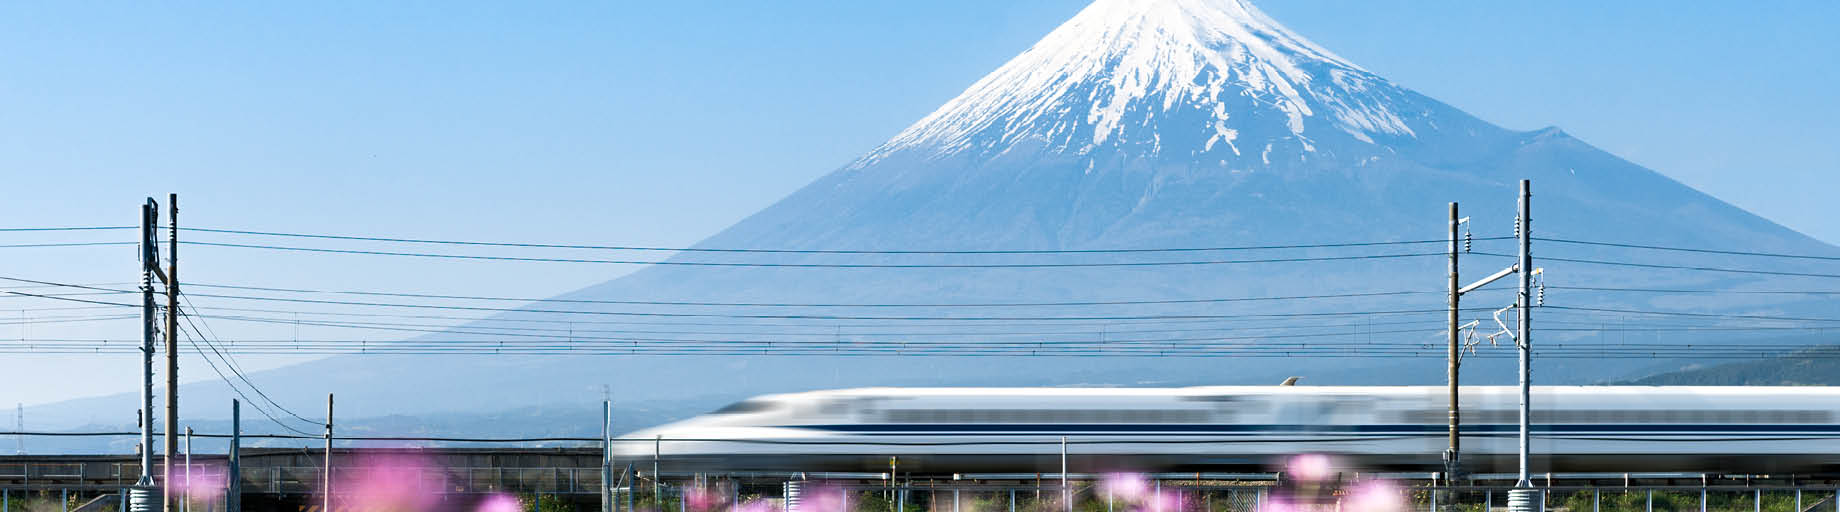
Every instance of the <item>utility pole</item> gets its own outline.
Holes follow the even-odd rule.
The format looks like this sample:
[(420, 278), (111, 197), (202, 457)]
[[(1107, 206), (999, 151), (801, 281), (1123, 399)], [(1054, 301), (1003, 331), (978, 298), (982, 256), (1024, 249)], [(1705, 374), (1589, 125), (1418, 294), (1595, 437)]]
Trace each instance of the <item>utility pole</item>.
[(226, 498), (226, 512), (241, 512), (240, 442), (240, 401), (232, 398), (232, 428), (231, 441), (227, 454), (227, 486), (225, 494)]
[(327, 415), (325, 430), (325, 440), (323, 487), (323, 495), (322, 510), (329, 512), (333, 511), (332, 504), (332, 462), (334, 395), (329, 392), (327, 403)]
[(164, 439), (165, 459), (164, 472), (165, 480), (163, 509), (171, 510), (176, 497), (171, 482), (173, 475), (171, 466), (177, 453), (178, 407), (178, 363), (177, 326), (179, 282), (177, 273), (178, 261), (178, 237), (177, 216), (178, 210), (176, 194), (169, 194), (169, 218), (170, 240), (167, 253), (169, 265), (165, 278), (168, 306), (166, 312), (166, 374), (167, 388)]
[(1073, 512), (1073, 486), (1067, 483), (1067, 436), (1060, 436), (1060, 503), (1065, 506), (1066, 512)]
[(611, 434), (612, 413), (610, 399), (603, 401), (603, 431), (602, 442), (603, 456), (601, 472), (601, 490), (602, 512), (612, 512), (613, 504), (611, 494), (612, 483)]
[(1447, 371), (1448, 393), (1448, 446), (1445, 456), (1445, 481), (1447, 485), (1453, 484), (1460, 467), (1460, 416), (1459, 393), (1460, 358), (1460, 293), (1458, 240), (1461, 221), (1458, 202), (1450, 202), (1449, 206), (1448, 319), (1448, 356)]
[(184, 452), (184, 483), (182, 488), (184, 493), (180, 498), (180, 510), (183, 512), (190, 512), (190, 496), (193, 490), (192, 467), (191, 457), (192, 451), (193, 430), (190, 426), (185, 429)]
[(153, 475), (153, 392), (155, 341), (157, 329), (157, 312), (153, 284), (155, 277), (165, 280), (159, 267), (159, 255), (157, 239), (158, 204), (154, 199), (148, 198), (141, 206), (140, 233), (141, 287), (143, 298), (143, 341), (142, 346), (143, 370), (142, 405), (140, 413), (140, 474), (132, 491), (131, 509), (144, 512), (158, 512), (164, 509), (154, 505), (153, 493), (156, 485)]
[(663, 497), (661, 493), (661, 478), (660, 467), (661, 453), (662, 435), (655, 436), (653, 479), (652, 477), (653, 497), (656, 505), (662, 510), (664, 504)]
[(1530, 181), (1521, 179), (1518, 206), (1518, 252), (1517, 265), (1523, 270), (1519, 273), (1517, 297), (1518, 323), (1515, 339), (1519, 355), (1519, 381), (1520, 403), (1518, 477), (1514, 489), (1510, 491), (1510, 512), (1534, 512), (1539, 491), (1533, 487), (1530, 477), (1530, 467), (1531, 355), (1530, 350), (1531, 292), (1532, 261), (1531, 250)]

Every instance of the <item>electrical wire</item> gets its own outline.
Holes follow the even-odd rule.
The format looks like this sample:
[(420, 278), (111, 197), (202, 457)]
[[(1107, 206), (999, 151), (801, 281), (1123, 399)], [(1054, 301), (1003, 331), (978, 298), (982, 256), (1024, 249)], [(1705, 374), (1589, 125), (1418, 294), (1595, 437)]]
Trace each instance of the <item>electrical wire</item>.
[(1710, 249), (1608, 242), (1535, 237), (1532, 240), (1568, 244), (1669, 251), (1729, 255), (1767, 257), (1832, 261), (1840, 261), (1840, 256), (1823, 256), (1813, 255)]
[[(1536, 260), (1638, 268), (1698, 271), (1796, 277), (1840, 278), (1840, 274), (1759, 270), (1753, 269), (1740, 269), (1720, 267), (1685, 265), (1657, 264), (1545, 256), (1541, 256)], [(1516, 257), (1518, 256), (1498, 253), (1474, 252), (1474, 255), (1497, 257)]]
[(37, 227), (15, 228), (0, 228), (0, 232), (34, 232), (57, 231), (76, 231), (137, 229), (139, 226), (101, 226), (89, 227)]
[(618, 260), (575, 258), (549, 258), (475, 255), (318, 248), (306, 247), (206, 242), (181, 242), (189, 245), (342, 254), (395, 256), (448, 259), (496, 261), (680, 266), (703, 267), (862, 269), (1028, 269), (1053, 268), (1134, 267), (1192, 266), (1369, 260), (1440, 256), (1446, 253), (1406, 253), (1365, 255), (1219, 260), (1144, 262), (1048, 263), (960, 264), (866, 264), (715, 262), (660, 260)]
[(1616, 292), (1645, 293), (1711, 294), (1732, 294), (1741, 295), (1745, 294), (1768, 295), (1840, 295), (1840, 290), (1723, 290), (1701, 289), (1602, 287), (1588, 286), (1574, 286), (1552, 285), (1547, 288), (1558, 290), (1601, 291)]
[(305, 435), (311, 435), (310, 433), (297, 429), (281, 421), (271, 414), (256, 401), (252, 399), (246, 394), (233, 382), (228, 378), (211, 358), (203, 352), (189, 331), (181, 327), (180, 332), (192, 346), (195, 352), (209, 365), (222, 381), (260, 413), (272, 422), (281, 427), (290, 431)]
[[(379, 237), (204, 228), (180, 228), (186, 231), (279, 237), (444, 245), (634, 251), (657, 252), (807, 254), (903, 255), (1003, 255), (1026, 254), (1118, 254), (1293, 249), (1335, 248), (1448, 243), (1448, 240), (1418, 240), (1276, 245), (1175, 248), (1023, 250), (844, 250), (808, 249), (720, 248), (569, 244), (471, 241), (389, 237)], [(1508, 239), (1513, 237), (1491, 237), (1478, 240)]]
[[(189, 300), (182, 291), (179, 295), (181, 302), (180, 316), (219, 358), (223, 360), (233, 373), (253, 391), (264, 400), (274, 407), (299, 420), (308, 424), (319, 425), (323, 424), (307, 418), (293, 411), (270, 397), (248, 378), (229, 354), (219, 351), (215, 344), (208, 338), (204, 337), (203, 331), (199, 330), (198, 325), (193, 323), (192, 319), (195, 315), (185, 312), (184, 308), (189, 306)], [(209, 330), (209, 324), (205, 323), (205, 328)], [(217, 336), (212, 330), (212, 337)], [(199, 322), (205, 321), (200, 317)], [(194, 313), (196, 308), (192, 307)]]
[(1049, 307), (1082, 306), (1193, 304), (1349, 298), (1364, 298), (1411, 295), (1442, 294), (1434, 291), (1391, 291), (1279, 296), (1187, 299), (986, 303), (905, 303), (893, 304), (871, 303), (795, 303), (632, 300), (607, 300), (505, 297), (369, 291), (325, 290), (188, 283), (187, 287), (198, 287), (310, 294), (331, 294), (464, 300), (550, 303), (691, 306), (758, 307), (871, 308), (947, 308), (970, 307)]
[(68, 242), (64, 243), (42, 243), (20, 244), (8, 244), (0, 245), (0, 249), (9, 248), (34, 248), (67, 247), (104, 246), (138, 245), (138, 242)]

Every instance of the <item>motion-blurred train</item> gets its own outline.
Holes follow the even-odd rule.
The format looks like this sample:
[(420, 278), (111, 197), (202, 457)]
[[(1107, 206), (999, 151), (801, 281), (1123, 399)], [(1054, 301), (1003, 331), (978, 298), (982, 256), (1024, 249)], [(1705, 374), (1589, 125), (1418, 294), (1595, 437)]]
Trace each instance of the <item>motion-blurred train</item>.
[[(885, 471), (893, 461), (901, 472), (1056, 472), (1064, 449), (1076, 471), (1264, 469), (1292, 453), (1330, 453), (1351, 466), (1381, 470), (1439, 470), (1447, 444), (1447, 387), (1233, 387), (1165, 388), (867, 388), (770, 395), (745, 400), (698, 417), (621, 436), (614, 453), (621, 460), (648, 464), (654, 457), (677, 469), (833, 471)], [(1829, 472), (1840, 469), (1840, 389), (1813, 387), (1653, 387), (1565, 386), (1532, 389), (1532, 461), (1537, 472), (1671, 471)], [(1462, 390), (1462, 462), (1471, 472), (1514, 472), (1518, 441), (1518, 388), (1465, 386)]]

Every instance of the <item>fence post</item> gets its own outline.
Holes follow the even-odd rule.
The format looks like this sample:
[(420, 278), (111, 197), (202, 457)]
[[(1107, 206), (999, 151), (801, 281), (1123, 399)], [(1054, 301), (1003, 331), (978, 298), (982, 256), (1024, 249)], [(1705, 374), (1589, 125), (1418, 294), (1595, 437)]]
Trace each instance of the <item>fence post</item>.
[(1653, 496), (1654, 492), (1653, 489), (1648, 489), (1646, 498), (1645, 507), (1645, 512), (1653, 512)]
[(1592, 512), (1600, 512), (1601, 504), (1601, 495), (1599, 490), (1593, 487), (1593, 505)]
[(1010, 488), (1008, 494), (1009, 494), (1008, 507), (1008, 512), (1015, 512), (1016, 508), (1016, 489)]
[[(1761, 489), (1757, 487), (1754, 491), (1754, 512), (1761, 512)], [(1796, 512), (1800, 512), (1799, 510)]]
[(1700, 494), (1699, 507), (1699, 512), (1706, 512), (1708, 507), (1707, 498), (1707, 489), (1703, 486)]

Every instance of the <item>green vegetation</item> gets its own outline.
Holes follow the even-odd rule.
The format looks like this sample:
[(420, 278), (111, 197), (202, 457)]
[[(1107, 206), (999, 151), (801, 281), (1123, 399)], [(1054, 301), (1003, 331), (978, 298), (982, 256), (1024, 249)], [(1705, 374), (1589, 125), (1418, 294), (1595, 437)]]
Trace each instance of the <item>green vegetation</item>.
[(559, 496), (551, 494), (521, 494), (517, 496), (521, 511), (527, 512), (576, 512), (577, 509), (575, 505), (564, 500)]
[[(9, 493), (7, 508), (11, 511), (36, 512), (59, 512), (65, 510), (72, 510), (92, 499), (96, 498), (97, 494), (81, 493), (71, 493), (68, 498), (67, 503), (60, 503), (61, 493), (55, 491), (43, 490), (34, 492), (13, 491)], [(116, 502), (105, 502), (97, 509), (91, 509), (101, 512), (115, 512), (117, 508)]]
[[(1752, 491), (1713, 491), (1707, 493), (1707, 512), (1753, 512), (1756, 508)], [(1654, 495), (1654, 510), (1658, 512), (1698, 512), (1700, 496), (1698, 491), (1656, 491)], [(1643, 491), (1623, 492), (1603, 491), (1598, 510), (1602, 512), (1643, 512), (1646, 508), (1647, 493)], [(1556, 507), (1574, 512), (1588, 512), (1592, 510), (1592, 492), (1583, 491), (1562, 495), (1554, 494), (1551, 502)], [(1799, 512), (1795, 507), (1795, 497), (1792, 491), (1762, 492), (1762, 512)], [(1824, 492), (1804, 492), (1803, 506), (1811, 506), (1832, 495)]]

